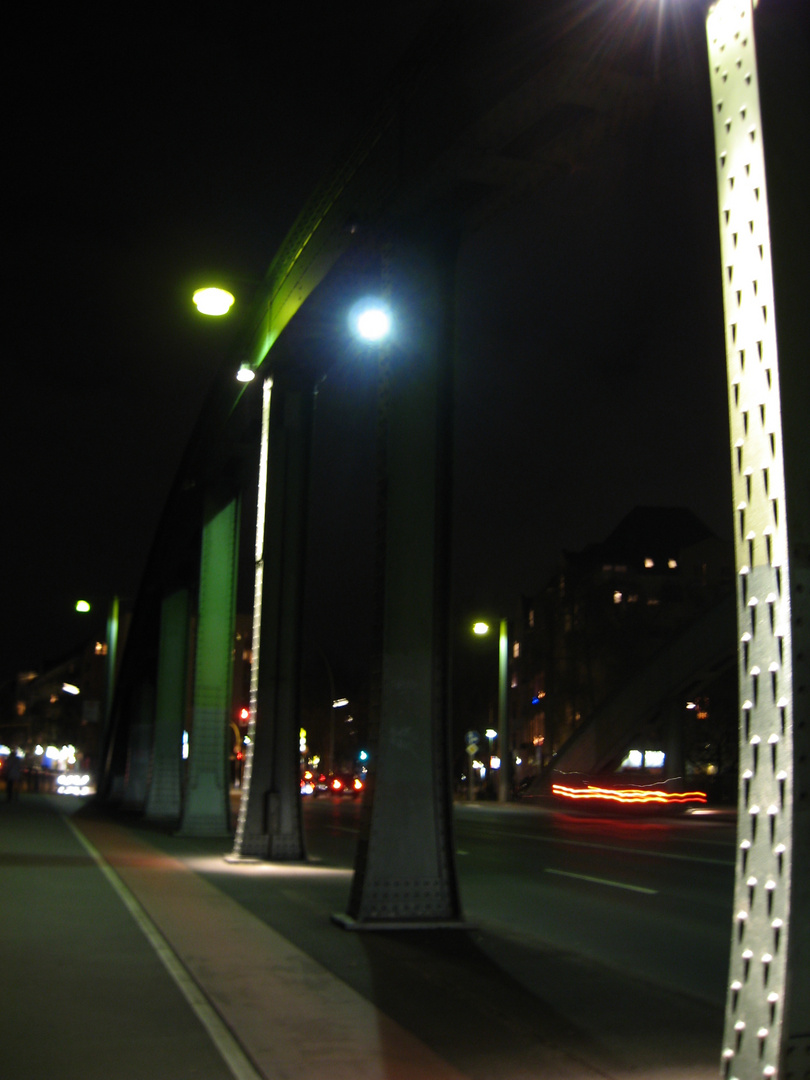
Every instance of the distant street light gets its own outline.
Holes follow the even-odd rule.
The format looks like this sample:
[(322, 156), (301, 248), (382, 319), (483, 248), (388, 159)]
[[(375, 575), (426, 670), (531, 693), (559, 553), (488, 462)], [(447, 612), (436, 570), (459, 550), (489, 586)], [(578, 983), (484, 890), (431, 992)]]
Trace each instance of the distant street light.
[(206, 287), (195, 291), (192, 298), (200, 313), (211, 316), (221, 316), (227, 314), (234, 302), (234, 296), (228, 291), (215, 287)]
[[(506, 618), (501, 618), (499, 622), (498, 681), (498, 697), (497, 702), (498, 730), (488, 729), (486, 735), (490, 742), (490, 755), (492, 768), (492, 740), (495, 736), (499, 739), (500, 761), (497, 767), (498, 775), (498, 802), (508, 802), (508, 788), (510, 769), (508, 764), (510, 761), (507, 700), (508, 658), (508, 624)], [(483, 636), (489, 633), (489, 624), (483, 621), (476, 621), (472, 627), (473, 633), (479, 636)], [(503, 768), (502, 763), (508, 763)]]
[[(335, 770), (334, 763), (335, 745), (335, 727), (334, 710), (348, 706), (350, 700), (345, 697), (335, 698), (333, 690), (332, 712), (330, 718), (329, 759), (329, 771), (334, 774)], [(330, 670), (330, 678), (331, 676), (331, 668)]]
[(255, 371), (250, 365), (242, 362), (236, 376), (237, 381), (244, 383), (252, 382), (255, 378)]
[(89, 602), (85, 600), (78, 600), (75, 605), (75, 610), (80, 613), (89, 613), (91, 610), (91, 606)]

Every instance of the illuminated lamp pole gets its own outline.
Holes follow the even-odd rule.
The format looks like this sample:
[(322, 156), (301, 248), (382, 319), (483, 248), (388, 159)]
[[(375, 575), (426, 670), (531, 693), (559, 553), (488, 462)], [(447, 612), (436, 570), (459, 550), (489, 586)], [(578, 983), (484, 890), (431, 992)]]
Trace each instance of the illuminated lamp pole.
[[(810, 489), (807, 480), (810, 440), (807, 411), (810, 400), (806, 343), (810, 330), (805, 287), (808, 247), (806, 202), (806, 132), (798, 118), (806, 101), (808, 61), (806, 42), (783, 4), (760, 3), (757, 20), (767, 45), (756, 54), (752, 0), (720, 0), (709, 9), (706, 22), (715, 140), (728, 382), (737, 585), (740, 733), (737, 857), (729, 979), (721, 1071), (726, 1080), (807, 1076), (810, 1048), (810, 765)], [(770, 207), (766, 185), (766, 157), (774, 186)], [(761, 103), (758, 58), (766, 75)]]
[[(299, 779), (298, 710), (305, 537), (312, 418), (314, 395), (306, 376), (285, 366), (263, 384), (262, 430), (257, 515), (249, 743), (232, 860), (259, 858), (291, 861), (305, 858)], [(367, 338), (380, 335), (380, 318), (362, 319), (362, 331)]]
[[(120, 601), (118, 596), (113, 596), (109, 604), (106, 625), (106, 652), (104, 696), (100, 743), (96, 750), (97, 755), (105, 744), (111, 720), (117, 668), (119, 628), (120, 620)], [(80, 614), (90, 614), (92, 610), (92, 604), (87, 599), (78, 599), (75, 604), (75, 611)], [(96, 768), (100, 768), (99, 762)]]
[[(511, 769), (511, 751), (509, 743), (508, 704), (508, 620), (502, 617), (499, 622), (498, 657), (497, 733), (500, 762), (498, 773), (498, 802), (507, 802), (509, 797), (509, 776)], [(484, 621), (479, 621), (473, 624), (473, 633), (479, 636), (487, 635), (490, 629), (489, 624)]]
[[(235, 627), (241, 493), (227, 483), (207, 485), (204, 493), (194, 657), (193, 696), (191, 705), (192, 729), (179, 835), (194, 836), (218, 836), (231, 834), (229, 757), (225, 735), (230, 717), (233, 669), (232, 652)], [(158, 672), (158, 695), (167, 690), (164, 700), (173, 702), (168, 721), (174, 733), (172, 755), (176, 755), (177, 704), (182, 698), (176, 685), (170, 687), (169, 648), (175, 625), (182, 617), (181, 597), (177, 597), (177, 608), (164, 607), (165, 625), (161, 627), (161, 660)], [(227, 315), (234, 303), (234, 296), (222, 289), (206, 288), (195, 291), (193, 300), (200, 314), (216, 317)], [(181, 650), (174, 649), (175, 661)], [(160, 685), (165, 674), (167, 685)]]
[(346, 707), (350, 703), (346, 697), (338, 698), (333, 698), (330, 719), (329, 758), (329, 772), (335, 774), (335, 710)]
[(401, 315), (392, 326), (384, 317), (357, 321), (354, 326), (369, 340), (380, 340), (374, 326), (391, 329), (392, 345), (379, 348), (378, 472), (375, 640), (378, 650), (371, 695), (371, 757), (347, 913), (333, 915), (334, 922), (349, 930), (421, 929), (462, 926), (454, 853), (450, 768), (448, 679), (450, 422), (454, 331), (455, 246), (444, 236), (414, 228), (408, 237), (399, 236), (382, 251), (381, 275), (386, 295), (391, 281)]
[[(185, 586), (170, 590), (161, 600), (155, 707), (155, 720), (150, 777), (144, 810), (147, 819), (175, 821), (183, 815), (188, 799), (184, 797), (183, 733), (187, 723), (187, 693), (189, 653), (190, 590)], [(222, 559), (223, 534), (214, 542), (213, 522), (207, 520), (203, 527), (203, 548), (208, 554), (201, 564), (200, 585), (206, 579), (206, 587), (199, 592), (206, 602), (203, 614), (213, 633), (207, 635), (206, 652), (219, 666), (225, 643), (213, 624), (222, 619), (211, 619), (208, 610), (220, 587), (227, 589), (234, 584), (235, 570), (232, 560)], [(207, 762), (213, 778), (207, 798), (200, 801), (195, 821), (185, 819), (183, 827), (193, 832), (199, 828), (209, 808), (213, 813), (217, 832), (223, 819), (229, 824), (228, 762), (219, 760), (217, 749), (224, 740), (217, 737), (218, 718), (210, 724), (198, 714), (197, 735), (207, 730), (207, 741), (212, 751)], [(227, 315), (235, 303), (233, 294), (213, 286), (195, 291), (192, 298), (199, 314), (216, 318)], [(214, 666), (207, 663), (203, 668), (211, 678), (211, 691), (217, 702), (216, 714), (226, 722), (229, 710), (223, 700), (229, 697), (227, 668), (213, 677)], [(189, 773), (199, 771), (197, 758), (188, 765)], [(204, 642), (198, 632), (196, 647), (198, 654)], [(225, 613), (231, 608), (228, 597), (223, 595)], [(209, 565), (212, 556), (218, 564), (213, 574)], [(237, 380), (247, 381), (241, 368)], [(199, 695), (195, 672), (195, 697)], [(247, 375), (251, 379), (254, 373), (248, 368)], [(231, 620), (226, 613), (225, 624)]]

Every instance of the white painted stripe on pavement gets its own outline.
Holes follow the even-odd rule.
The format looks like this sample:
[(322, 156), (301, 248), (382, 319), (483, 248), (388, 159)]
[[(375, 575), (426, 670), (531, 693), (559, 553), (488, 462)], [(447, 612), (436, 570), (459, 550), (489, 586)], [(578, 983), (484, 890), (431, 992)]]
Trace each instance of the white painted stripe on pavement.
[[(634, 855), (655, 858), (701, 863), (720, 866), (734, 867), (736, 863), (732, 860), (715, 859), (708, 857), (642, 849), (628, 848), (617, 845), (606, 844), (595, 842), (573, 840), (561, 837), (549, 837), (536, 834), (520, 833), (510, 833), (511, 838), (532, 840), (543, 843), (559, 844), (564, 846), (579, 847), (609, 851), (613, 853)], [(490, 831), (499, 836), (504, 835), (498, 830), (493, 829)]]
[(263, 1073), (259, 1072), (249, 1059), (240, 1045), (140, 903), (95, 847), (81, 832), (68, 817), (64, 815), (63, 820), (100, 869), (138, 925), (209, 1035), (235, 1080), (266, 1080)]
[(548, 873), (573, 878), (590, 882), (637, 892), (650, 895), (656, 895), (658, 890), (646, 887), (633, 885), (593, 876), (576, 873), (547, 867), (543, 869)]

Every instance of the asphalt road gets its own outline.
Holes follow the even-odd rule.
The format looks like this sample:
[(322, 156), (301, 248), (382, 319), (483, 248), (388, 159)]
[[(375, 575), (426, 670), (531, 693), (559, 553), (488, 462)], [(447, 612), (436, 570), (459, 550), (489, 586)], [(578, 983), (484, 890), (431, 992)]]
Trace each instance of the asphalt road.
[[(536, 1076), (541, 1054), (554, 1045), (576, 1050), (582, 1062), (605, 1076), (638, 1076), (648, 1080), (701, 1079), (717, 1076), (722, 1031), (733, 881), (734, 824), (726, 819), (600, 820), (521, 806), (459, 805), (455, 808), (457, 862), (465, 917), (474, 928), (468, 934), (451, 931), (352, 933), (336, 930), (329, 915), (346, 910), (359, 822), (359, 804), (324, 797), (304, 804), (309, 865), (264, 864), (235, 874), (206, 843), (181, 845), (183, 860), (368, 999), (474, 1080), (490, 1080), (508, 1059), (512, 1076)], [(156, 837), (161, 846), (178, 847), (176, 838)]]
[(480, 924), (528, 940), (552, 941), (559, 948), (721, 1007), (725, 999), (733, 890), (735, 822), (711, 816), (637, 819), (579, 816), (536, 809), (521, 811), (474, 806), (456, 808), (457, 860), (466, 915)]

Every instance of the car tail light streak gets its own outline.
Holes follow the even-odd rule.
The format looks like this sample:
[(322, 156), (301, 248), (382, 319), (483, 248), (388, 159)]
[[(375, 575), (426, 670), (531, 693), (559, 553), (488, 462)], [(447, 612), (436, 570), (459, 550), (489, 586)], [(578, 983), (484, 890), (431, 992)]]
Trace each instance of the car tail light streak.
[(590, 785), (586, 787), (570, 787), (559, 784), (552, 784), (552, 791), (554, 795), (574, 801), (596, 801), (601, 800), (625, 804), (666, 804), (705, 803), (707, 799), (706, 793), (701, 791), (681, 792), (669, 792), (644, 788), (607, 788)]

